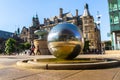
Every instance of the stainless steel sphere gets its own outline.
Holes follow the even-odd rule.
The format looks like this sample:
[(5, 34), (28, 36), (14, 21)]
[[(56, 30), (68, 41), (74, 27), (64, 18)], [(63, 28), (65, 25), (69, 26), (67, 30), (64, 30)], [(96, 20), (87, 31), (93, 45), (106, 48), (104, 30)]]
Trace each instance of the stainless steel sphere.
[(48, 42), (48, 47), (51, 53), (56, 57), (62, 59), (72, 59), (76, 57), (80, 52), (83, 46), (82, 37), (80, 30), (78, 27), (72, 24), (68, 23), (62, 23), (60, 24), (59, 24), (53, 27), (49, 33), (48, 36), (48, 40), (47, 38)]

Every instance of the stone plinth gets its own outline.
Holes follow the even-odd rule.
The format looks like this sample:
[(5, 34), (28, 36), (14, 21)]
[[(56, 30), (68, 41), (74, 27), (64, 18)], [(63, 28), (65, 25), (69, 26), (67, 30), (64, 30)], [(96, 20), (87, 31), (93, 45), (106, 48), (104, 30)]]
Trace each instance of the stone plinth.
[(35, 38), (34, 43), (35, 48), (34, 51), (35, 55), (49, 55), (50, 53), (48, 49), (47, 42), (48, 41), (36, 39)]

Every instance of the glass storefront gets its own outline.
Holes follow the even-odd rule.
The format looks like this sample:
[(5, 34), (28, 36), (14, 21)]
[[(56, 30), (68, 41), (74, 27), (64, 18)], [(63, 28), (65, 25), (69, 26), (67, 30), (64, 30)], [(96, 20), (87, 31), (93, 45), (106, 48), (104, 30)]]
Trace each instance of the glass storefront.
[[(111, 35), (112, 39), (112, 43), (113, 49), (120, 49), (120, 0), (108, 0), (109, 7), (109, 11), (110, 15), (109, 13), (110, 17), (110, 25), (111, 31), (112, 37)], [(118, 36), (118, 34), (119, 34), (119, 35)]]

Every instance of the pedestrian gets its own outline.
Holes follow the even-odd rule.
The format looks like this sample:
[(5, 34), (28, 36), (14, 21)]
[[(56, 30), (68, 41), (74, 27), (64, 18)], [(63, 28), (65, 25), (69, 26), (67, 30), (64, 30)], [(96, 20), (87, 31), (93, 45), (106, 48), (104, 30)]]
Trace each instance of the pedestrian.
[(31, 55), (35, 55), (34, 50), (36, 48), (32, 47), (30, 51), (31, 51), (30, 54)]

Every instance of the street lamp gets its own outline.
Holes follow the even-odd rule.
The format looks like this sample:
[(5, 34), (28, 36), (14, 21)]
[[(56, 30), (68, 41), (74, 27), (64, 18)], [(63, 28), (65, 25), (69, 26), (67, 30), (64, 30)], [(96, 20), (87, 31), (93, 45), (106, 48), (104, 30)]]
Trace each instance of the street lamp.
[(97, 11), (97, 16), (96, 14), (97, 19), (96, 23), (100, 31), (100, 26), (101, 20), (100, 20), (102, 15), (99, 14), (99, 11)]
[(100, 48), (100, 53), (102, 51), (101, 40), (101, 31), (100, 26), (101, 20), (100, 20), (102, 15), (99, 14), (99, 11), (97, 11), (97, 16), (96, 14), (97, 19), (96, 23), (98, 27), (99, 31), (100, 39), (99, 43), (100, 42), (99, 44)]

